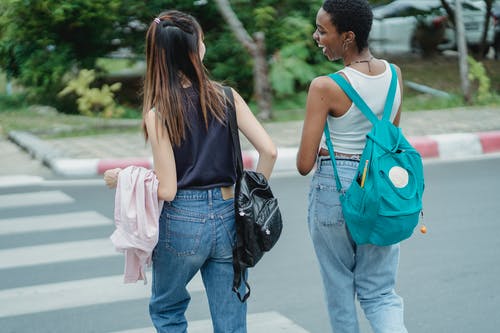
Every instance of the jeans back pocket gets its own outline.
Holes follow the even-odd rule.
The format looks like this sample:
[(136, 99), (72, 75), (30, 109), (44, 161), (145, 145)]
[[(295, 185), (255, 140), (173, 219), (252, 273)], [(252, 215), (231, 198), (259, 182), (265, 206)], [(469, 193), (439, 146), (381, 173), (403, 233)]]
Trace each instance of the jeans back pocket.
[(195, 255), (199, 249), (203, 230), (205, 226), (206, 218), (200, 215), (196, 216), (193, 214), (186, 215), (174, 209), (169, 209), (165, 215), (165, 220), (159, 223), (165, 223), (165, 244), (167, 249), (179, 256)]
[(341, 205), (339, 199), (339, 194), (334, 186), (319, 184), (315, 186), (314, 201), (315, 211), (314, 209), (315, 222), (325, 226), (334, 225), (340, 226), (344, 225), (344, 220)]

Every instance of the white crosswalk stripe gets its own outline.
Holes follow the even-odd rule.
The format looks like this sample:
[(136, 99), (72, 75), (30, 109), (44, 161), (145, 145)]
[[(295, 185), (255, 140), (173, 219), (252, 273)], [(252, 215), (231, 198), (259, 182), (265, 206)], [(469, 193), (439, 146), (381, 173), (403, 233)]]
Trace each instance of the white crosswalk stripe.
[(39, 184), (43, 182), (43, 178), (38, 176), (22, 175), (11, 175), (7, 176), (0, 176), (0, 188), (5, 188), (15, 186), (27, 186), (32, 185)]
[[(70, 263), (80, 260), (96, 260), (123, 256), (123, 254), (116, 252), (109, 237), (65, 242), (63, 238), (55, 243), (32, 245), (26, 243), (36, 232), (48, 232), (52, 235), (64, 230), (73, 230), (77, 233), (88, 228), (112, 225), (113, 220), (94, 211), (81, 211), (66, 213), (56, 211), (53, 214), (4, 218), (0, 219), (0, 237), (8, 237), (14, 235), (30, 235), (23, 238), (24, 243), (0, 250), (0, 270), (35, 267), (42, 268), (46, 265), (58, 263)], [(109, 305), (121, 302), (144, 302), (146, 308), (151, 292), (151, 272), (147, 271), (148, 285), (141, 282), (130, 284), (123, 283), (123, 274), (115, 272), (108, 276), (95, 277), (58, 282), (51, 282), (49, 278), (44, 284), (24, 285), (15, 288), (0, 289), (0, 304), (9, 306), (0, 306), (0, 319), (8, 319), (17, 316), (42, 315), (75, 309), (86, 306)], [(0, 195), (0, 209), (23, 209), (27, 207), (72, 204), (75, 200), (62, 191), (53, 190)], [(248, 313), (247, 320), (249, 333), (308, 333), (308, 331), (298, 325), (281, 313), (272, 311), (260, 313)], [(203, 333), (212, 331), (211, 319), (189, 320), (189, 333)], [(188, 290), (193, 293), (205, 291), (199, 272), (188, 285)], [(151, 327), (117, 332), (114, 333), (152, 333), (156, 331)], [(54, 278), (59, 273), (54, 272)], [(12, 326), (7, 329), (12, 331)]]
[[(140, 281), (134, 284), (124, 284), (122, 275), (104, 277), (64, 282), (9, 289), (0, 291), (0, 304), (10, 304), (0, 308), (0, 318), (5, 317), (57, 310), (83, 306), (109, 303), (149, 298), (151, 285), (148, 282), (147, 286)], [(188, 286), (188, 290), (192, 292), (203, 291), (204, 289), (199, 273), (193, 279)], [(148, 281), (151, 281), (151, 273), (148, 271)]]
[[(278, 312), (270, 311), (272, 312), (255, 313), (247, 315), (247, 325), (248, 333), (309, 333), (309, 332)], [(204, 333), (212, 331), (212, 325), (210, 320), (200, 320), (196, 321), (188, 322), (188, 329), (190, 333)], [(122, 331), (117, 331), (112, 333), (152, 333), (156, 332), (154, 328), (146, 328)]]
[(38, 192), (19, 193), (13, 194), (8, 194), (0, 195), (0, 209), (7, 208), (15, 208), (27, 206), (36, 206), (54, 204), (70, 203), (75, 200), (61, 191), (40, 191)]
[(98, 239), (70, 242), (65, 242), (52, 244), (33, 246), (22, 247), (0, 250), (0, 269), (15, 268), (36, 265), (57, 263), (78, 260), (100, 258), (114, 256), (122, 254), (115, 251), (113, 246), (109, 238)]
[(67, 229), (84, 228), (88, 227), (103, 226), (112, 224), (111, 220), (96, 212), (90, 211), (84, 211), (82, 212), (60, 214), (53, 214), (41, 216), (35, 216), (19, 218), (3, 219), (0, 220), (0, 235), (9, 235), (31, 232), (53, 231)]

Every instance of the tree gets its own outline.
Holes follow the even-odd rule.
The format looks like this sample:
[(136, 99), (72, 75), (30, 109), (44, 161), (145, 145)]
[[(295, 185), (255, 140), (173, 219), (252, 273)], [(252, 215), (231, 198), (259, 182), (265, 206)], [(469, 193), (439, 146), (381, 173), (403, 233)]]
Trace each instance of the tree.
[(252, 39), (245, 29), (231, 7), (227, 0), (215, 0), (219, 10), (238, 40), (253, 57), (254, 91), (259, 109), (259, 117), (264, 120), (268, 120), (272, 118), (272, 113), (271, 109), (272, 99), (268, 75), (268, 63), (266, 58), (265, 39), (265, 34), (261, 31), (255, 32)]
[(485, 17), (484, 25), (481, 43), (479, 51), (479, 54), (483, 57), (486, 55), (488, 47), (489, 46), (487, 41), (488, 33), (490, 25), (490, 21), (492, 14), (492, 9), (493, 1), (495, 0), (484, 0), (486, 6)]
[(470, 84), (468, 76), (467, 49), (466, 45), (465, 32), (463, 17), (462, 11), (461, 0), (456, 0), (455, 18), (456, 34), (457, 43), (459, 54), (459, 66), (461, 81), (462, 90), (465, 101), (469, 103), (471, 99), (470, 88)]
[(75, 0), (71, 1), (41, 0), (24, 1), (16, 0), (3, 0), (0, 6), (0, 24), (3, 30), (0, 34), (0, 68), (6, 71), (9, 77), (17, 78), (21, 84), (30, 89), (33, 97), (52, 104), (57, 102), (56, 93), (62, 89), (64, 75), (74, 67), (93, 68), (96, 58), (114, 50), (118, 47), (113, 41), (123, 20), (121, 16), (122, 0)]
[[(334, 71), (330, 63), (326, 62), (311, 38), (314, 18), (322, 0), (245, 0), (231, 1), (230, 8), (246, 34), (245, 43), (241, 42), (230, 25), (221, 16), (220, 6), (214, 1), (174, 0), (149, 0), (144, 2), (132, 0), (1, 0), (0, 5), (0, 68), (31, 92), (39, 101), (59, 107), (56, 93), (62, 90), (67, 73), (74, 75), (81, 69), (96, 69), (97, 82), (101, 82), (103, 72), (96, 68), (96, 60), (118, 49), (128, 49), (137, 58), (143, 58), (145, 31), (156, 15), (165, 10), (174, 8), (191, 14), (197, 18), (204, 30), (207, 51), (204, 61), (214, 79), (233, 85), (247, 101), (254, 97), (261, 110), (270, 109), (272, 95), (278, 92), (281, 99), (295, 96), (298, 91), (307, 91), (307, 85), (315, 75)], [(257, 87), (253, 75), (266, 76), (267, 70), (273, 74), (274, 79), (266, 84), (265, 80), (258, 80), (261, 86)], [(285, 77), (287, 88), (281, 90)], [(261, 118), (268, 118), (272, 115), (261, 114)], [(130, 81), (135, 87), (140, 80), (139, 76), (134, 84)], [(121, 90), (127, 91), (125, 84)], [(264, 99), (268, 104), (261, 104)]]
[[(495, 0), (484, 0), (485, 4), (485, 17), (482, 36), (481, 42), (479, 46), (475, 51), (477, 52), (479, 57), (483, 58), (485, 57), (488, 46), (487, 38), (490, 25), (491, 14), (492, 10), (492, 5)], [(453, 26), (456, 27), (456, 17), (455, 12), (448, 2), (445, 0), (440, 0), (441, 3), (446, 12), (449, 19)], [(456, 6), (462, 3), (461, 2), (456, 2)]]

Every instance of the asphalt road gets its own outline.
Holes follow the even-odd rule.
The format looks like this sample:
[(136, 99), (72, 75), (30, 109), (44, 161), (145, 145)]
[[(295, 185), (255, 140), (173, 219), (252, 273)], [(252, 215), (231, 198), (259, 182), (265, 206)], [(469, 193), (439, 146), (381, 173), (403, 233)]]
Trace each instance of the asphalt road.
[[(108, 236), (112, 233), (113, 193), (94, 180), (79, 181), (47, 181), (35, 185), (0, 187), (0, 326), (2, 332), (66, 332), (123, 332), (134, 329), (141, 329), (133, 332), (145, 332), (150, 323), (147, 311), (148, 285), (122, 285), (120, 278), (123, 268), (123, 257), (113, 252)], [(424, 199), (425, 222), (429, 232), (424, 235), (417, 231), (412, 238), (402, 243), (398, 291), (405, 301), (407, 329), (411, 332), (439, 333), (448, 332), (495, 332), (499, 330), (500, 286), (499, 282), (500, 224), (500, 176), (500, 156), (466, 161), (425, 163), (426, 189)], [(279, 199), (285, 223), (283, 234), (277, 245), (249, 274), (252, 293), (249, 303), (249, 332), (325, 333), (330, 331), (322, 294), (322, 287), (316, 260), (306, 226), (308, 177), (280, 175), (272, 180), (273, 190)], [(191, 287), (192, 298), (187, 317), (193, 322), (193, 332), (209, 332), (209, 315), (204, 292), (196, 280)], [(367, 322), (361, 319), (362, 332), (370, 332)]]

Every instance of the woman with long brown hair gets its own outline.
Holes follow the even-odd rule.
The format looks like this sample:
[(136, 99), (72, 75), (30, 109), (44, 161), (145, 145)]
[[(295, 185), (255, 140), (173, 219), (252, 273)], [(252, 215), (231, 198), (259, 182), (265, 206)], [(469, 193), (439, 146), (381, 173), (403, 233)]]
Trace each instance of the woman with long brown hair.
[[(158, 179), (158, 198), (165, 201), (159, 221), (159, 239), (152, 256), (153, 266), (152, 294), (149, 307), (151, 318), (158, 332), (186, 332), (187, 322), (184, 314), (191, 299), (186, 286), (199, 270), (206, 290), (215, 333), (246, 333), (246, 303), (241, 303), (232, 289), (233, 276), (232, 251), (235, 240), (233, 186), (236, 180), (236, 173), (231, 134), (228, 124), (227, 102), (222, 85), (210, 79), (202, 62), (205, 52), (202, 28), (192, 16), (178, 11), (162, 12), (150, 25), (146, 37), (146, 56), (147, 66), (144, 84), (143, 125), (145, 136), (151, 143), (155, 173)], [(233, 93), (238, 127), (259, 153), (256, 170), (269, 179), (276, 159), (277, 150), (270, 137), (254, 116), (240, 95), (231, 89)]]

